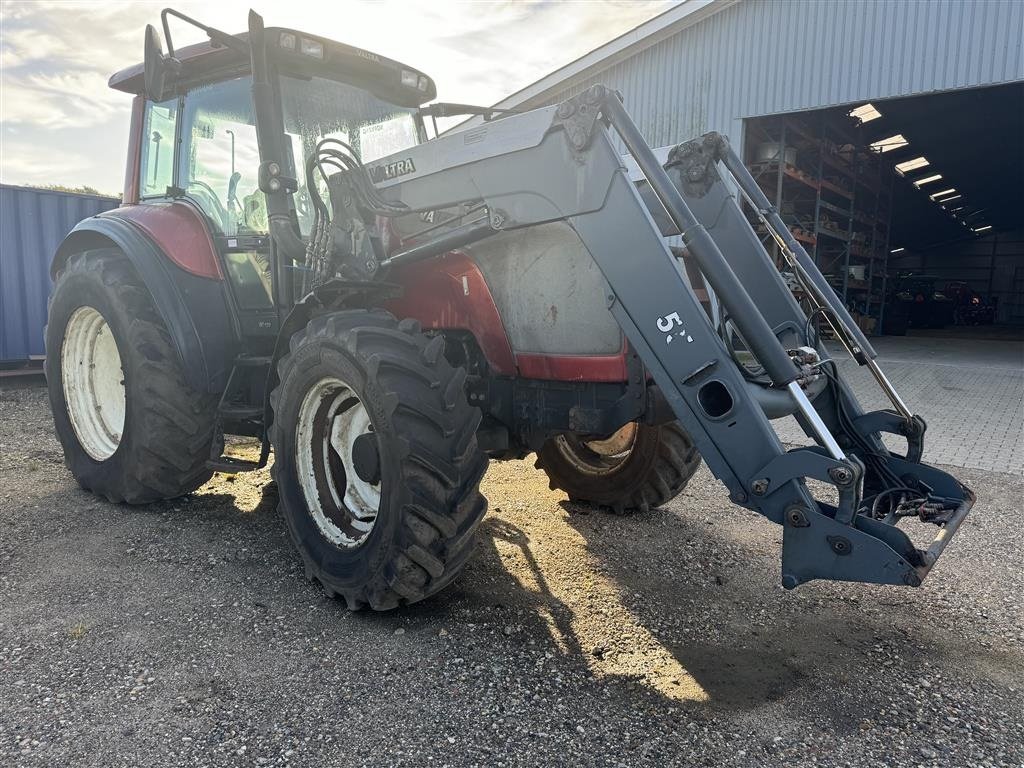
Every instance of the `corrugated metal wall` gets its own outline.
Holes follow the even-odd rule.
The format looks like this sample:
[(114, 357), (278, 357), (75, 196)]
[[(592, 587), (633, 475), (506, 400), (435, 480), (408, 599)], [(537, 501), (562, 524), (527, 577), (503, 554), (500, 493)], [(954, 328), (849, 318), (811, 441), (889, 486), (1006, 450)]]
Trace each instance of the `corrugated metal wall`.
[(51, 286), (48, 270), (53, 254), (67, 233), (81, 220), (120, 205), (117, 199), (5, 185), (0, 185), (0, 363), (20, 361), (44, 355), (43, 330), (46, 322), (47, 302)]
[(947, 90), (1024, 80), (1024, 1), (1004, 0), (744, 0), (600, 73), (529, 103), (530, 107), (559, 101), (599, 82), (622, 91), (628, 108), (652, 147), (671, 145), (714, 129), (727, 134), (738, 148), (742, 138), (743, 118)]

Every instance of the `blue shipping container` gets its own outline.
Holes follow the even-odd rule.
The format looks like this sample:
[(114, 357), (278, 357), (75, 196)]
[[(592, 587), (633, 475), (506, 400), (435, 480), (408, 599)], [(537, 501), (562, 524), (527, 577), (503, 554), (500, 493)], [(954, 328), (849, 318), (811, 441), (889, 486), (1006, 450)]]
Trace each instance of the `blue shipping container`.
[(48, 267), (56, 249), (67, 234), (79, 221), (118, 206), (120, 201), (115, 198), (69, 193), (0, 184), (0, 364), (18, 362), (41, 357), (45, 354), (43, 333), (46, 322), (48, 297), (52, 288)]

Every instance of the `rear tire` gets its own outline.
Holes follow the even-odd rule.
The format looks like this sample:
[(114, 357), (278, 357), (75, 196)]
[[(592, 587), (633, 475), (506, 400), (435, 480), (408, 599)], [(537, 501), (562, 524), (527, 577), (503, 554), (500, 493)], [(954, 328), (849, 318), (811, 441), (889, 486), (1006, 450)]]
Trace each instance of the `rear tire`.
[(279, 384), (270, 396), (275, 416), (270, 432), (275, 455), (272, 472), (278, 486), (280, 509), (310, 579), (319, 581), (329, 597), (341, 596), (350, 609), (387, 610), (424, 599), (455, 579), (472, 551), (474, 530), (487, 509), (478, 487), (488, 461), (478, 447), (476, 433), (482, 415), (465, 399), (465, 369), (454, 368), (444, 359), (444, 338), (424, 336), (414, 321), (401, 321), (382, 311), (350, 310), (317, 317), (291, 338), (289, 353), (278, 363)]
[[(535, 466), (548, 474), (551, 488), (564, 490), (572, 501), (608, 507), (617, 514), (644, 512), (665, 503), (681, 493), (700, 464), (701, 458), (689, 436), (675, 421), (656, 426), (634, 424), (628, 425), (604, 441), (586, 441), (574, 435), (561, 435), (550, 439), (540, 448)], [(632, 435), (623, 436), (625, 430), (632, 430)]]
[(74, 254), (58, 277), (50, 304), (46, 340), (47, 355), (45, 368), (55, 428), (71, 472), (82, 487), (115, 502), (138, 504), (185, 495), (205, 483), (213, 473), (205, 467), (214, 433), (215, 397), (192, 390), (185, 382), (180, 359), (146, 289), (124, 254), (111, 248)]

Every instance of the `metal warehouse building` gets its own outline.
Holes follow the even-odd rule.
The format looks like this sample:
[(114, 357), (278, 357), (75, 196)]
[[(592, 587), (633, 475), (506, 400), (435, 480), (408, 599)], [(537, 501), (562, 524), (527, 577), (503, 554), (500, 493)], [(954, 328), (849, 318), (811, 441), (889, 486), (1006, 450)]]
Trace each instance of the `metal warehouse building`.
[[(686, 0), (679, 5), (496, 104), (502, 108), (529, 108), (555, 103), (599, 82), (622, 92), (626, 105), (653, 148), (669, 146), (714, 130), (729, 136), (793, 231), (870, 330), (878, 332), (886, 308), (892, 310), (884, 332), (902, 333), (908, 325), (985, 322), (1024, 325), (1024, 5), (1020, 0), (822, 0)], [(945, 319), (910, 306), (902, 317), (893, 309), (896, 295), (925, 306), (944, 296)], [(989, 318), (955, 308), (959, 301), (989, 306)]]

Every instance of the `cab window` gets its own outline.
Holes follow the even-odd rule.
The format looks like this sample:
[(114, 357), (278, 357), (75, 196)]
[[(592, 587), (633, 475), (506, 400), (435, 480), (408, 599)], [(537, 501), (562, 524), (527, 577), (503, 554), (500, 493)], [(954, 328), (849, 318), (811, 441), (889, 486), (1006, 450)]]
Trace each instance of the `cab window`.
[(229, 235), (266, 233), (269, 229), (264, 195), (258, 188), (259, 151), (251, 98), (251, 81), (249, 77), (242, 77), (197, 88), (186, 94), (182, 130), (182, 148), (179, 171), (179, 183), (188, 197), (202, 207), (221, 235)]
[(139, 190), (141, 198), (166, 196), (168, 187), (173, 185), (173, 176), (176, 134), (179, 106), (177, 98), (159, 103), (147, 102), (145, 112), (140, 168)]
[[(414, 110), (389, 104), (367, 91), (347, 83), (316, 76), (301, 77), (284, 74), (280, 77), (282, 109), (285, 129), (290, 139), (293, 167), (299, 182), (299, 189), (295, 197), (296, 212), (302, 235), (308, 235), (312, 225), (313, 213), (306, 185), (304, 162), (322, 139), (339, 139), (350, 145), (365, 164), (416, 145), (420, 138)], [(313, 178), (322, 198), (329, 199), (322, 179), (317, 173)]]

